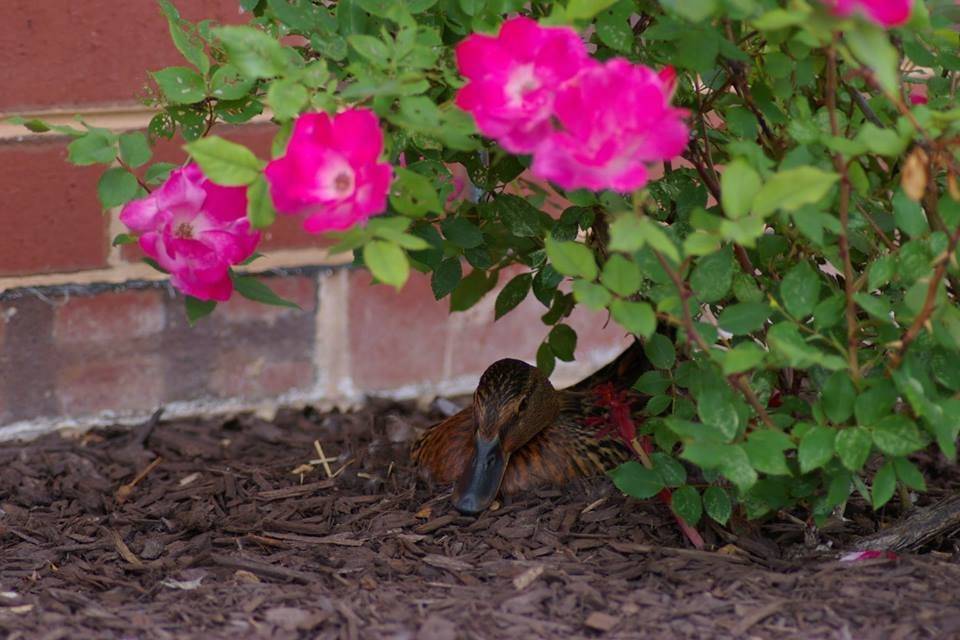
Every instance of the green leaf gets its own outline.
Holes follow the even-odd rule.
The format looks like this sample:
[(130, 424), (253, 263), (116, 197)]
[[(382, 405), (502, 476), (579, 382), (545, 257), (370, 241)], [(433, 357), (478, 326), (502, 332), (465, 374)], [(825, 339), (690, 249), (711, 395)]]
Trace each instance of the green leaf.
[(739, 344), (731, 350), (727, 351), (723, 358), (723, 371), (724, 375), (730, 375), (747, 371), (752, 369), (761, 363), (767, 353), (753, 342), (744, 342)]
[(896, 475), (894, 466), (891, 460), (888, 459), (878, 471), (875, 475), (872, 487), (872, 505), (875, 510), (881, 507), (893, 497), (896, 486)]
[(184, 306), (189, 325), (194, 326), (198, 320), (210, 314), (217, 307), (217, 302), (212, 300), (208, 301), (201, 300), (191, 296), (187, 295), (184, 298)]
[(893, 463), (896, 474), (900, 481), (907, 487), (916, 491), (927, 491), (927, 486), (923, 474), (912, 462), (905, 458), (898, 457), (893, 459)]
[(551, 348), (547, 342), (543, 342), (538, 349), (536, 355), (537, 368), (546, 376), (550, 376), (554, 370), (556, 358)]
[(685, 469), (682, 464), (670, 455), (660, 452), (654, 452), (650, 457), (654, 469), (660, 476), (665, 486), (670, 487), (678, 487), (684, 484), (687, 479), (687, 474)]
[(721, 487), (712, 485), (705, 490), (703, 496), (703, 504), (707, 515), (715, 521), (722, 525), (726, 524), (732, 514), (732, 507), (730, 499), (726, 491)]
[(273, 111), (274, 116), (281, 121), (292, 119), (300, 113), (308, 103), (309, 97), (307, 90), (301, 83), (290, 80), (284, 79), (272, 82), (267, 93), (267, 101)]
[(723, 299), (729, 291), (732, 284), (735, 266), (732, 250), (729, 246), (703, 257), (698, 260), (690, 278), (690, 285), (699, 300), (703, 302), (716, 302)]
[(884, 298), (860, 292), (856, 292), (853, 297), (857, 304), (873, 317), (882, 320), (889, 320), (889, 314), (890, 310), (888, 302)]
[(210, 95), (221, 100), (238, 100), (247, 96), (254, 85), (254, 80), (243, 76), (237, 68), (229, 64), (218, 67), (210, 80)]
[(875, 290), (890, 282), (894, 277), (896, 270), (896, 258), (892, 255), (889, 254), (878, 257), (871, 265), (868, 274), (868, 282), (867, 289), (871, 291)]
[(274, 306), (279, 306), (300, 309), (299, 305), (283, 298), (274, 293), (267, 284), (252, 276), (232, 274), (231, 277), (236, 291), (242, 296), (251, 300)]
[(640, 218), (632, 214), (622, 214), (614, 219), (610, 226), (610, 237), (609, 250), (614, 251), (621, 251), (631, 253), (641, 249), (645, 243), (644, 231), (645, 227)]
[(101, 176), (98, 182), (97, 189), (98, 196), (104, 209), (108, 209), (120, 206), (135, 198), (139, 188), (136, 178), (130, 173), (124, 169), (115, 167), (106, 170)]
[(680, 255), (676, 246), (666, 233), (662, 225), (648, 218), (645, 217), (640, 220), (640, 228), (644, 243), (648, 245), (653, 249), (663, 254), (665, 257), (674, 262), (680, 262)]
[(855, 472), (861, 469), (869, 456), (872, 446), (872, 442), (869, 431), (861, 427), (851, 427), (842, 430), (838, 433), (834, 444), (837, 455), (844, 467)]
[(822, 403), (823, 409), (828, 419), (835, 424), (843, 424), (853, 413), (856, 396), (856, 390), (847, 371), (837, 371), (827, 378), (822, 387)]
[(879, 27), (861, 20), (856, 23), (855, 27), (844, 32), (844, 39), (859, 62), (873, 69), (878, 83), (889, 93), (894, 94), (899, 88), (899, 67), (900, 59), (898, 51), (891, 43), (886, 31)]
[(250, 79), (275, 77), (284, 73), (288, 66), (288, 58), (283, 46), (276, 40), (264, 32), (249, 26), (226, 26), (212, 29), (212, 33), (221, 40), (230, 62), (245, 76)]
[(735, 335), (744, 335), (761, 329), (773, 311), (766, 303), (754, 302), (743, 302), (726, 307), (720, 314), (718, 318), (718, 323), (721, 328)]
[(149, 161), (152, 155), (150, 147), (146, 137), (142, 132), (131, 132), (120, 135), (119, 140), (119, 144), (120, 156), (124, 163), (133, 168), (139, 167)]
[(211, 136), (186, 144), (185, 148), (197, 163), (206, 177), (216, 184), (227, 186), (242, 186), (250, 184), (257, 180), (261, 175), (261, 162), (248, 148), (216, 136)]
[(645, 302), (635, 302), (617, 299), (610, 304), (611, 313), (615, 321), (632, 333), (643, 338), (647, 338), (656, 330), (656, 316), (650, 305)]
[(658, 494), (664, 487), (661, 477), (655, 470), (647, 469), (637, 462), (631, 460), (607, 472), (612, 479), (616, 487), (626, 494), (639, 499), (648, 499)]
[(676, 361), (676, 351), (673, 342), (667, 337), (661, 334), (654, 334), (644, 343), (644, 352), (651, 364), (658, 369), (671, 369)]
[(614, 254), (607, 261), (603, 268), (601, 276), (601, 282), (614, 293), (623, 297), (629, 297), (637, 291), (642, 283), (642, 274), (637, 264), (620, 254)]
[(568, 20), (580, 20), (587, 21), (592, 19), (598, 14), (615, 4), (618, 0), (570, 0), (566, 8), (566, 16)]
[(483, 235), (479, 228), (467, 219), (458, 217), (444, 219), (441, 225), (441, 229), (446, 239), (456, 246), (466, 249), (477, 247), (483, 244)]
[(167, 0), (158, 0), (161, 8), (167, 18), (171, 38), (178, 51), (192, 64), (205, 74), (209, 71), (210, 62), (204, 51), (204, 43), (200, 38), (188, 31), (189, 25), (180, 20), (178, 10)]
[(869, 426), (875, 424), (885, 417), (890, 415), (897, 400), (897, 392), (889, 381), (883, 380), (862, 393), (857, 397), (854, 403), (854, 411), (858, 423), (863, 426)]
[(108, 131), (100, 129), (95, 129), (89, 131), (84, 135), (73, 140), (68, 146), (68, 158), (71, 163), (81, 166), (102, 163), (108, 164), (114, 161), (117, 153), (116, 148), (117, 137)]
[(120, 233), (115, 236), (112, 241), (110, 246), (121, 246), (131, 244), (136, 244), (138, 241), (137, 237), (130, 234), (124, 233)]
[(510, 280), (500, 292), (497, 297), (495, 303), (495, 321), (519, 305), (527, 296), (531, 288), (533, 276), (530, 272), (520, 274)]
[(439, 300), (449, 294), (456, 288), (462, 277), (462, 266), (459, 258), (448, 258), (443, 260), (434, 272), (431, 278), (431, 285), (435, 298)]
[(604, 286), (581, 279), (577, 279), (573, 281), (572, 289), (576, 301), (593, 310), (600, 310), (606, 308), (612, 299), (610, 292)]
[(709, 389), (700, 393), (697, 399), (697, 413), (704, 424), (712, 428), (727, 442), (731, 441), (738, 435), (740, 424), (740, 418), (736, 408), (726, 390), (716, 389)]
[(405, 284), (409, 276), (409, 261), (403, 249), (396, 244), (383, 240), (372, 240), (365, 245), (363, 251), (364, 262), (376, 278), (383, 283), (394, 286), (399, 291)]
[(742, 492), (748, 491), (758, 480), (758, 476), (755, 470), (750, 463), (747, 453), (742, 446), (736, 445), (726, 447), (724, 456), (720, 464), (720, 472)]
[(558, 359), (569, 362), (574, 360), (574, 354), (577, 342), (577, 335), (574, 329), (568, 325), (564, 324), (557, 324), (550, 332), (547, 340), (553, 352)]
[[(421, 217), (429, 213), (443, 213), (443, 208), (436, 190), (430, 180), (424, 175), (402, 167), (394, 167), (395, 177), (390, 190), (390, 202), (393, 209), (404, 215), (412, 217)], [(477, 242), (478, 231), (474, 234), (470, 231), (471, 242), (476, 242), (466, 249), (482, 244), (482, 235)]]
[(823, 466), (834, 456), (834, 442), (837, 432), (833, 429), (816, 425), (811, 427), (802, 437), (798, 450), (798, 457), (801, 473), (807, 473)]
[(271, 226), (275, 220), (276, 216), (276, 212), (270, 196), (268, 184), (262, 174), (254, 181), (247, 190), (248, 205), (247, 206), (247, 216), (252, 226), (259, 229)]
[(500, 218), (512, 235), (519, 237), (537, 237), (541, 236), (540, 220), (541, 212), (522, 197), (510, 194), (505, 194), (497, 197), (492, 203), (493, 208), (499, 212)]
[(358, 34), (347, 36), (347, 41), (359, 54), (370, 62), (379, 67), (383, 67), (387, 66), (390, 56), (390, 51), (385, 43), (381, 40), (373, 36)]
[(803, 166), (779, 171), (766, 182), (754, 198), (752, 210), (755, 215), (766, 217), (779, 209), (790, 212), (795, 211), (805, 205), (819, 202), (840, 178), (836, 173), (826, 171), (810, 166)]
[(791, 471), (787, 465), (784, 451), (794, 447), (793, 442), (782, 432), (771, 429), (759, 429), (751, 433), (747, 441), (743, 446), (754, 468), (758, 471), (773, 475), (791, 475)]
[(703, 511), (701, 499), (699, 492), (693, 487), (689, 485), (684, 485), (672, 491), (671, 502), (671, 508), (676, 515), (680, 517), (688, 524), (692, 526), (697, 524), (701, 517)]
[(578, 276), (591, 281), (597, 278), (597, 265), (592, 251), (581, 243), (566, 241), (557, 241), (547, 236), (545, 243), (547, 254), (553, 266), (559, 273), (569, 276)]
[(892, 200), (894, 217), (897, 227), (903, 231), (912, 238), (916, 238), (925, 234), (929, 231), (928, 223), (920, 204), (912, 200), (906, 195), (902, 189), (897, 189)]
[(796, 318), (802, 320), (812, 313), (819, 300), (819, 295), (821, 284), (817, 272), (805, 261), (797, 264), (787, 272), (780, 284), (780, 293), (785, 309)]
[(873, 429), (872, 433), (874, 443), (881, 452), (895, 456), (904, 456), (914, 452), (924, 447), (925, 443), (915, 423), (906, 416), (899, 414), (894, 414), (880, 420)]
[(450, 296), (450, 312), (464, 311), (470, 308), (475, 304), (495, 286), (497, 280), (495, 275), (488, 275), (483, 269), (476, 269), (461, 280)]
[(750, 211), (752, 202), (762, 185), (761, 177), (753, 167), (742, 159), (737, 159), (726, 166), (721, 178), (721, 204), (726, 215), (732, 219), (737, 219), (747, 215)]
[(169, 67), (151, 74), (170, 104), (192, 104), (206, 99), (205, 79), (196, 71), (187, 67)]

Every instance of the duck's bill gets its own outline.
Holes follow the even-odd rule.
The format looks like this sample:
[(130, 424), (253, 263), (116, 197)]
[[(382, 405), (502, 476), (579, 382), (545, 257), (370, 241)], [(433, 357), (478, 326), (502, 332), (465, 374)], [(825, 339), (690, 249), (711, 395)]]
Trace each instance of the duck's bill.
[(505, 454), (498, 438), (490, 441), (477, 437), (475, 453), (457, 483), (453, 496), (453, 504), (459, 512), (469, 515), (477, 514), (487, 509), (496, 497), (505, 473), (509, 456)]

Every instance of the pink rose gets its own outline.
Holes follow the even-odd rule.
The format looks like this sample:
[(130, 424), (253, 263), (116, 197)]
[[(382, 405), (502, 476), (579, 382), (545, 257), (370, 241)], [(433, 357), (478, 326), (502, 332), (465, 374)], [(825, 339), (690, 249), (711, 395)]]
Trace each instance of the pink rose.
[(161, 187), (145, 197), (128, 203), (121, 212), (120, 219), (131, 230), (140, 234), (139, 244), (144, 253), (170, 273), (173, 286), (184, 293), (202, 300), (224, 301), (230, 298), (233, 288), (229, 272), (230, 266), (242, 262), (251, 256), (260, 240), (260, 233), (253, 230), (246, 216), (247, 198), (245, 187), (225, 187), (214, 184), (207, 179), (195, 163), (174, 171)]
[(583, 42), (573, 29), (544, 27), (526, 17), (515, 17), (504, 22), (497, 37), (478, 34), (471, 34), (456, 47), (458, 69), (469, 81), (457, 94), (456, 105), (474, 115), (479, 130), (485, 135), (498, 141), (504, 148), (513, 153), (529, 153), (551, 128), (550, 120), (555, 94), (562, 84), (576, 75), (590, 60)]
[(669, 67), (658, 74), (644, 65), (632, 64), (620, 57), (601, 63), (593, 63), (557, 94), (554, 115), (560, 127), (545, 137), (534, 153), (532, 174), (548, 179), (566, 189), (585, 188), (593, 190), (608, 189), (626, 192), (641, 188), (649, 179), (646, 164), (669, 159), (681, 153), (688, 142), (689, 131), (684, 121), (685, 111), (672, 107), (670, 103), (675, 86), (675, 73)]
[(366, 109), (350, 109), (331, 118), (325, 113), (304, 114), (297, 118), (285, 155), (270, 162), (264, 171), (276, 209), (281, 213), (305, 215), (304, 227), (309, 233), (343, 230), (385, 211), (392, 172), (390, 164), (378, 162), (383, 149), (383, 137), (376, 114)]
[(824, 4), (832, 10), (836, 15), (847, 16), (853, 13), (858, 13), (863, 15), (873, 22), (887, 28), (898, 26), (907, 22), (911, 14), (913, 0), (822, 0)]

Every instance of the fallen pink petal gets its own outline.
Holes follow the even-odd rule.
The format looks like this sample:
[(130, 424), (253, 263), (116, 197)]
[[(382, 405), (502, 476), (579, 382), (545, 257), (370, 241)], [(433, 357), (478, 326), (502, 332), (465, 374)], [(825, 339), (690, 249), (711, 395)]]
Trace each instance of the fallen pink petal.
[(891, 551), (879, 550), (870, 550), (866, 551), (851, 552), (841, 556), (840, 561), (845, 562), (853, 562), (879, 559), (894, 560), (898, 558), (897, 554)]
[(143, 198), (128, 203), (121, 212), (120, 219), (131, 231), (140, 234), (139, 244), (144, 253), (170, 274), (173, 286), (184, 293), (202, 300), (224, 301), (230, 298), (233, 288), (229, 273), (230, 267), (244, 261), (253, 254), (260, 239), (260, 233), (253, 230), (246, 216), (247, 198), (245, 187), (225, 187), (209, 182), (195, 163), (171, 172), (168, 179), (160, 188)]

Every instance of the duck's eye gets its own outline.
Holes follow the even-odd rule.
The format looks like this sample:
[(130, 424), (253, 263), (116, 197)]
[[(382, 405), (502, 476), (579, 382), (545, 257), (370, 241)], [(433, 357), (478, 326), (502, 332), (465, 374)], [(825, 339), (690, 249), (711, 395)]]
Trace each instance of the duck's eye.
[(524, 396), (520, 401), (517, 408), (517, 413), (520, 414), (526, 410), (528, 402), (529, 396)]

